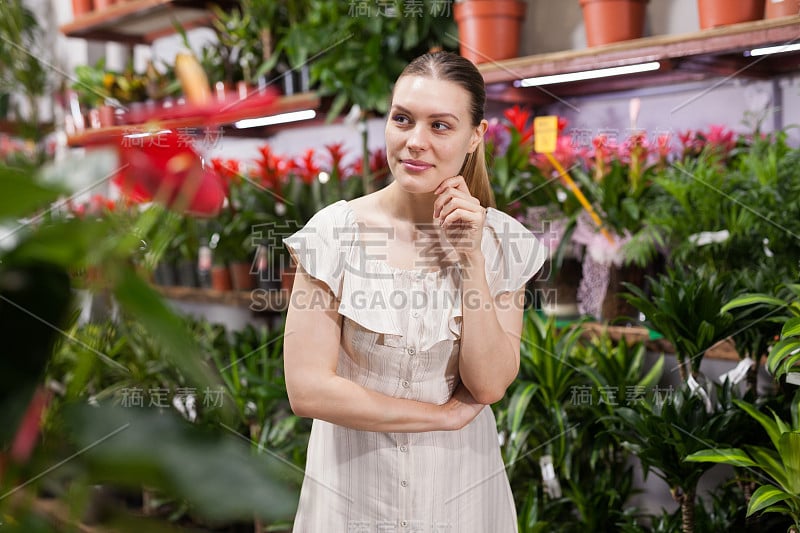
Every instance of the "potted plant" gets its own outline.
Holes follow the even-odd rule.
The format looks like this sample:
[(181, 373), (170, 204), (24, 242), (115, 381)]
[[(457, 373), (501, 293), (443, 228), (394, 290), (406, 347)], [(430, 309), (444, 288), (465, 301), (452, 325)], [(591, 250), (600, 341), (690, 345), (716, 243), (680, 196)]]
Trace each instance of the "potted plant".
[(520, 29), (525, 16), (527, 5), (525, 1), (511, 0), (457, 0), (454, 5), (454, 17), (458, 25), (458, 29), (461, 55), (476, 64), (485, 62), (512, 58), (518, 56)]
[(695, 533), (695, 504), (698, 481), (711, 466), (686, 461), (694, 454), (704, 449), (709, 442), (728, 447), (738, 445), (746, 435), (747, 424), (742, 412), (734, 407), (734, 398), (730, 384), (718, 386), (716, 394), (710, 393), (713, 399), (701, 396), (685, 383), (673, 391), (652, 400), (646, 398), (629, 406), (620, 407), (611, 415), (605, 419), (608, 429), (623, 439), (627, 447), (639, 460), (646, 475), (651, 471), (663, 479), (668, 486), (673, 499), (681, 506), (681, 532)]
[(586, 33), (587, 43), (589, 47), (638, 38), (644, 36), (645, 17), (648, 0), (580, 0)]
[(731, 334), (733, 325), (733, 316), (727, 312), (720, 312), (726, 300), (726, 285), (719, 275), (699, 269), (688, 271), (671, 270), (650, 281), (650, 295), (645, 294), (641, 288), (629, 283), (624, 284), (630, 293), (622, 295), (644, 314), (646, 323), (670, 342), (674, 348), (682, 381), (688, 381), (698, 375), (703, 357), (708, 349)]
[(773, 412), (769, 416), (759, 410), (757, 406), (746, 402), (734, 400), (735, 404), (761, 425), (769, 437), (771, 446), (746, 445), (740, 448), (726, 448), (719, 446), (694, 452), (685, 458), (686, 462), (705, 463), (722, 463), (751, 470), (756, 469), (763, 477), (759, 476), (760, 485), (751, 496), (747, 508), (748, 517), (757, 513), (776, 513), (788, 516), (793, 524), (787, 531), (791, 533), (800, 533), (800, 451), (800, 394), (798, 390), (791, 403), (791, 419), (787, 422)]
[(765, 11), (765, 0), (738, 0), (734, 2), (727, 0), (697, 0), (697, 4), (699, 16), (700, 28), (705, 29), (726, 25), (763, 19)]

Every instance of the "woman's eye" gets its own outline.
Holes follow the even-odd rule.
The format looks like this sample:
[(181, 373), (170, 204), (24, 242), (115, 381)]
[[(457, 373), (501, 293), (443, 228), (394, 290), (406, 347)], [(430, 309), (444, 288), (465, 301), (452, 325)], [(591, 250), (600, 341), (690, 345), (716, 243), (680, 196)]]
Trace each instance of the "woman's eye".
[(434, 122), (433, 124), (433, 128), (439, 131), (444, 131), (450, 129), (448, 124), (441, 122)]
[(399, 124), (406, 124), (409, 122), (407, 117), (404, 115), (399, 115), (399, 114), (393, 116), (393, 121)]

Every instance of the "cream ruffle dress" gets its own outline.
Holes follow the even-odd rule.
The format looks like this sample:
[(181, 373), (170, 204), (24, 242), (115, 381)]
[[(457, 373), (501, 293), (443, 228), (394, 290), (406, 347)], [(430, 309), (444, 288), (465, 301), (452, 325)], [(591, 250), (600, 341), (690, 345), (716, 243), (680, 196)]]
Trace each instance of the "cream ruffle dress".
[[(297, 533), (508, 533), (517, 531), (515, 507), (500, 452), (495, 417), (488, 406), (462, 430), (415, 433), (378, 433), (351, 429), (314, 419), (308, 447), (307, 464), (293, 531)], [(366, 253), (364, 243), (377, 233), (359, 223), (349, 204), (344, 199), (322, 209), (299, 231), (283, 240), (294, 258), (310, 275), (326, 283), (336, 297), (343, 320), (337, 373), (363, 386), (390, 396), (440, 404), (447, 402), (459, 380), (459, 360), (462, 312), (461, 271), (458, 264), (438, 270), (402, 270)], [(492, 295), (521, 288), (541, 268), (546, 256), (544, 248), (523, 225), (499, 210), (488, 208), (481, 247), (486, 259), (486, 276)]]

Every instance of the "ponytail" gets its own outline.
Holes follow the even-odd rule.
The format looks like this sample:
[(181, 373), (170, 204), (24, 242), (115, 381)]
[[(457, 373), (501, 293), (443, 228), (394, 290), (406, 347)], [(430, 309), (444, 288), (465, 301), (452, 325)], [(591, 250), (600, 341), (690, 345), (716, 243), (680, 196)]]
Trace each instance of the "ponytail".
[(464, 178), (471, 195), (479, 200), (482, 207), (496, 207), (495, 199), (488, 175), (484, 142), (482, 138), (477, 147), (473, 152), (468, 154), (462, 169), (461, 174)]

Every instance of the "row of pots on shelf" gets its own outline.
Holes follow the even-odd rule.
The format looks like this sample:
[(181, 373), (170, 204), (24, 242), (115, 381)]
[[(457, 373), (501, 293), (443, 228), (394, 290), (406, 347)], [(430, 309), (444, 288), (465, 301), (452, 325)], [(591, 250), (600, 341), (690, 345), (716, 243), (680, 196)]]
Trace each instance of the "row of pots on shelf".
[[(513, 58), (518, 56), (520, 29), (525, 16), (527, 3), (519, 0), (466, 0), (455, 3), (454, 14), (458, 26), (461, 45), (460, 54), (476, 63)], [(646, 8), (649, 0), (580, 0), (585, 26), (588, 47), (643, 37), (644, 32)], [(704, 29), (767, 18), (775, 18), (800, 14), (800, 0), (697, 0), (700, 28)]]
[(196, 262), (189, 260), (181, 260), (176, 263), (162, 262), (158, 264), (153, 273), (153, 281), (156, 285), (167, 286), (177, 286), (210, 289), (223, 292), (228, 291), (246, 291), (258, 288), (266, 290), (290, 290), (294, 279), (294, 269), (290, 267), (280, 270), (277, 277), (265, 272), (254, 272), (252, 262), (240, 262), (227, 265), (214, 265), (208, 268), (200, 268)]

